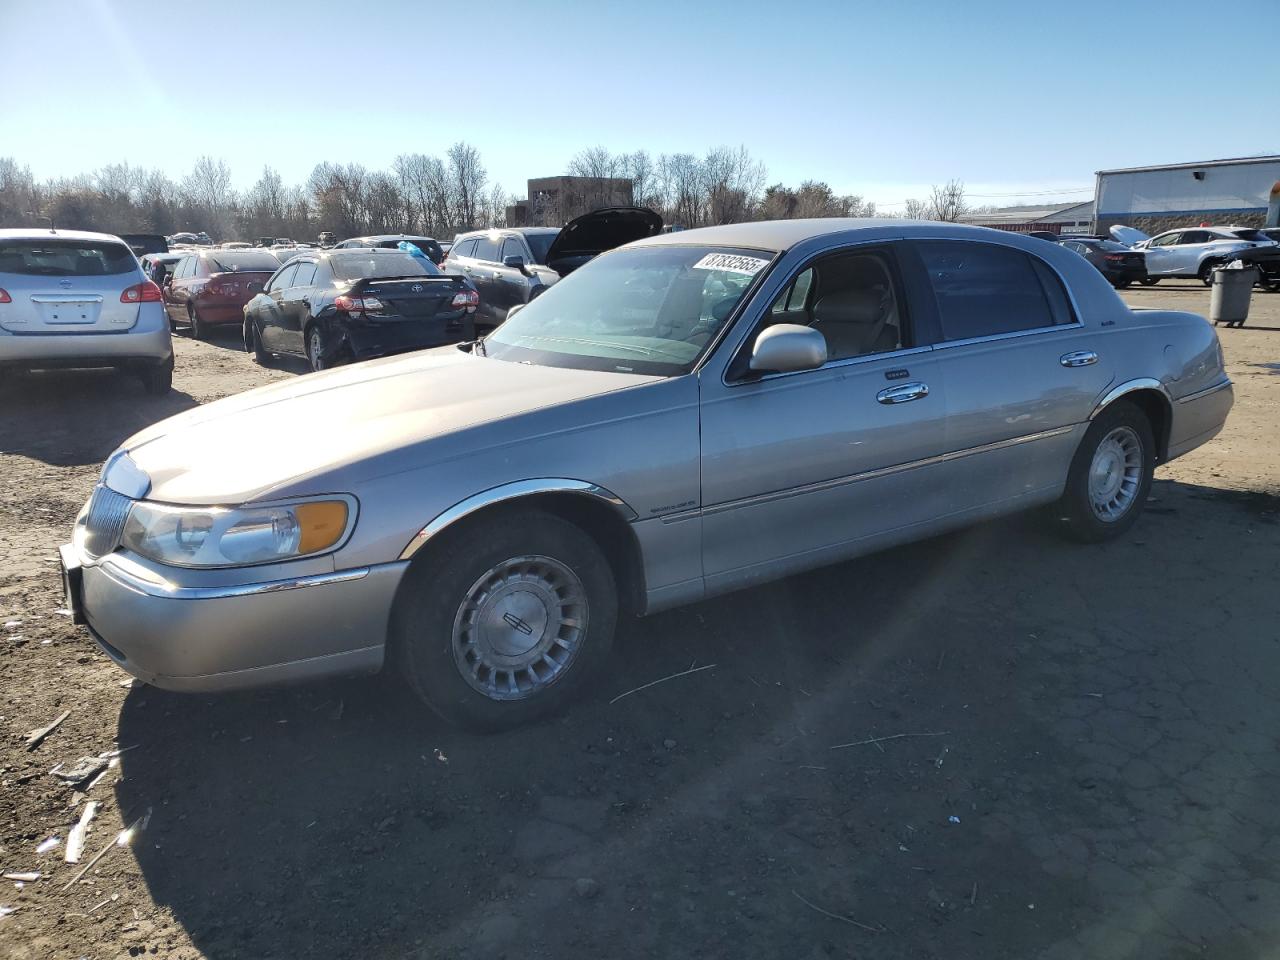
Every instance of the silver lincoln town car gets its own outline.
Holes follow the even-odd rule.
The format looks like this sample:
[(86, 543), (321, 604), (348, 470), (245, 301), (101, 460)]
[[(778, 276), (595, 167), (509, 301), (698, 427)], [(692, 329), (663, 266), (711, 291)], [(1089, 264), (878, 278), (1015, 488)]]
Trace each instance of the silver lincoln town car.
[(646, 614), (1028, 508), (1044, 506), (1066, 534), (1090, 542), (1120, 536), (1140, 514), (1156, 467), (1206, 442), (1221, 430), (1234, 398), (1214, 329), (1192, 313), (1129, 309), (1090, 263), (1050, 242), (985, 229), (936, 223), (825, 219), (731, 225), (651, 237), (602, 255), (520, 309), (486, 339), (306, 375), (197, 408), (142, 430), (112, 455), (62, 554), (68, 606), (121, 668), (158, 687), (204, 692), (380, 669), (387, 662), (446, 720), (480, 729), (506, 728), (558, 708), (590, 684), (607, 658), (619, 613)]

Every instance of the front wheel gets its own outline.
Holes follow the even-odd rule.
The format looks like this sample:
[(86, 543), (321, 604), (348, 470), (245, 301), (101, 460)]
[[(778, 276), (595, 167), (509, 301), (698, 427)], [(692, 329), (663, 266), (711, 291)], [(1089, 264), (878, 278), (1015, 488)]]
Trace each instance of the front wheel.
[(617, 590), (609, 562), (596, 542), (579, 527), (559, 517), (538, 511), (501, 511), (423, 549), (433, 551), (413, 564), (401, 589), (392, 620), (391, 639), (393, 653), (412, 689), (431, 709), (452, 724), (483, 732), (519, 726), (558, 710), (587, 689), (609, 655), (618, 614)]
[(1139, 282), (1144, 286), (1153, 286), (1159, 283), (1159, 277), (1148, 277), (1140, 280)]
[(1121, 399), (1104, 410), (1089, 427), (1070, 465), (1065, 492), (1056, 505), (1056, 514), (1065, 523), (1065, 532), (1074, 539), (1085, 542), (1100, 542), (1118, 537), (1129, 529), (1141, 513), (1150, 489), (1155, 463), (1155, 442), (1151, 425), (1143, 410)]

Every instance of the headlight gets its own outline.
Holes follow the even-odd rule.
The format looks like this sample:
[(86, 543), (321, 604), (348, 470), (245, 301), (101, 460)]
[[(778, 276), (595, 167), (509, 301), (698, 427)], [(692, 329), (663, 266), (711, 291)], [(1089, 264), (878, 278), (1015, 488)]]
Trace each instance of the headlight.
[(315, 555), (331, 550), (342, 541), (353, 524), (355, 508), (354, 498), (330, 499), (241, 508), (174, 506), (138, 501), (132, 507), (121, 538), (122, 545), (138, 554), (166, 564), (188, 567), (220, 567), (260, 564)]

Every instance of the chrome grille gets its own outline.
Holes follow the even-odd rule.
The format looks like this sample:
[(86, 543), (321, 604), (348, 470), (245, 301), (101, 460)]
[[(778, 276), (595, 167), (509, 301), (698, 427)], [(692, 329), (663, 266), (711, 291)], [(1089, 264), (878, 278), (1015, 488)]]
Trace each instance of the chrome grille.
[(114, 551), (118, 546), (133, 500), (99, 483), (94, 489), (85, 523), (85, 551), (95, 558)]

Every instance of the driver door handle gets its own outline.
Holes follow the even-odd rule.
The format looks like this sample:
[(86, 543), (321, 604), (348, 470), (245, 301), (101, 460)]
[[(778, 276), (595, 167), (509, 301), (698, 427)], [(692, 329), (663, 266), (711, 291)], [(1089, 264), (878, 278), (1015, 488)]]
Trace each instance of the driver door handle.
[(1062, 366), (1070, 368), (1087, 366), (1096, 363), (1099, 359), (1097, 353), (1092, 351), (1078, 351), (1065, 354), (1059, 359)]
[(877, 401), (882, 404), (890, 405), (908, 402), (929, 396), (929, 388), (927, 384), (917, 381), (913, 381), (882, 389), (876, 395)]

